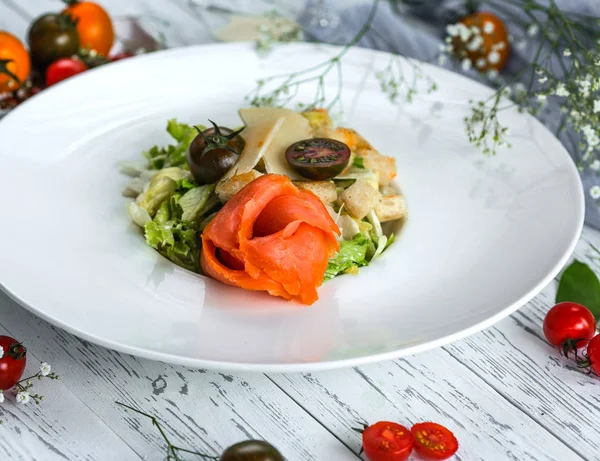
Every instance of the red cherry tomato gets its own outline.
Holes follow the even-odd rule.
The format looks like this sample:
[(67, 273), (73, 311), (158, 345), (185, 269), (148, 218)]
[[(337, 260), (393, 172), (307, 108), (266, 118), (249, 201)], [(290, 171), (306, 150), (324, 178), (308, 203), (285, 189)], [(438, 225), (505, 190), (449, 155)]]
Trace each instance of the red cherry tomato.
[(4, 391), (10, 389), (15, 386), (22, 376), (26, 365), (26, 350), (16, 339), (6, 336), (0, 336), (0, 347), (2, 347), (3, 354), (0, 360), (0, 390)]
[(568, 350), (570, 345), (568, 340), (584, 340), (577, 342), (576, 348), (584, 347), (588, 340), (594, 337), (596, 330), (596, 323), (593, 315), (586, 307), (576, 303), (570, 302), (562, 302), (551, 308), (546, 315), (543, 325), (544, 334), (549, 343), (556, 346), (563, 346)]
[(592, 370), (598, 375), (600, 375), (600, 335), (593, 338), (589, 343), (587, 349), (587, 360)]
[(46, 82), (47, 86), (50, 86), (75, 75), (88, 70), (88, 68), (81, 60), (74, 58), (64, 58), (56, 61), (49, 66), (46, 72)]
[(134, 55), (128, 52), (120, 52), (122, 53), (118, 53), (110, 57), (110, 61), (113, 62), (132, 57)]
[(423, 458), (433, 460), (445, 460), (455, 454), (458, 449), (458, 441), (452, 432), (443, 426), (432, 422), (417, 423), (411, 428), (411, 432), (414, 439), (414, 447), (416, 452)]
[(364, 452), (370, 461), (405, 461), (409, 456), (413, 448), (413, 437), (410, 431), (405, 427), (396, 423), (384, 421), (380, 421), (368, 427), (364, 430), (362, 435)]

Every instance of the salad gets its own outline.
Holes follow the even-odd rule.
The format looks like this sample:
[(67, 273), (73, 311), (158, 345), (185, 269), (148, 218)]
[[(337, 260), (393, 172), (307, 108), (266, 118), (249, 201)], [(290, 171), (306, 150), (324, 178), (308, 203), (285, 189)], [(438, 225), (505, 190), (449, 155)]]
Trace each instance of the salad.
[(394, 240), (393, 232), (384, 232), (382, 224), (406, 219), (405, 198), (390, 185), (396, 174), (395, 160), (380, 153), (353, 129), (335, 126), (326, 109), (315, 109), (299, 113), (285, 108), (246, 108), (238, 111), (244, 125), (236, 129), (225, 127), (209, 120), (210, 126), (191, 126), (172, 119), (167, 122), (167, 130), (174, 142), (166, 147), (154, 146), (143, 153), (147, 163), (142, 167), (127, 163), (121, 164), (121, 171), (132, 177), (122, 194), (130, 199), (127, 206), (131, 220), (143, 230), (146, 242), (175, 264), (192, 271), (212, 277), (224, 283), (250, 290), (266, 291), (270, 294), (311, 304), (318, 299), (317, 289), (323, 282), (343, 274), (355, 274), (384, 252)]

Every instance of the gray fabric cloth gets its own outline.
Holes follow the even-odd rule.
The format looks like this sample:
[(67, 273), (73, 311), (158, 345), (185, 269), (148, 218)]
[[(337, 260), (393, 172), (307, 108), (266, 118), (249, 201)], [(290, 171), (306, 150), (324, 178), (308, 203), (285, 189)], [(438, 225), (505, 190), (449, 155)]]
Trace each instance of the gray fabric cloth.
[[(389, 2), (381, 2), (370, 31), (360, 42), (359, 46), (399, 53), (411, 57), (430, 62), (439, 54), (439, 47), (444, 41), (446, 24), (453, 23), (466, 13), (465, 0), (405, 0), (399, 5), (392, 6)], [(339, 15), (339, 27), (320, 27), (314, 23), (310, 14), (301, 15), (299, 21), (309, 37), (330, 43), (343, 44), (352, 39), (365, 22), (372, 5), (369, 0), (349, 8), (343, 8), (343, 2), (332, 0), (324, 3)], [(510, 60), (504, 73), (507, 79), (521, 68), (526, 63), (532, 61), (537, 47), (537, 39), (528, 36), (522, 27), (514, 27), (508, 22), (509, 31), (513, 38), (513, 43), (523, 43), (522, 47), (513, 46)], [(586, 223), (600, 230), (600, 209), (595, 200), (590, 197), (589, 191), (592, 186), (600, 183), (600, 178), (597, 172), (587, 169), (581, 173), (586, 200)], [(600, 16), (600, 0), (556, 0), (556, 4), (565, 11), (574, 12), (589, 16)], [(558, 103), (550, 101), (539, 117), (552, 132), (557, 128), (560, 116)], [(573, 158), (578, 155), (564, 134), (561, 139)], [(505, 6), (509, 12), (528, 21), (523, 12), (513, 7)], [(496, 11), (492, 8), (486, 8), (484, 4), (480, 9), (495, 12), (501, 17), (506, 17), (507, 11)], [(472, 78), (488, 83), (486, 79), (471, 71), (467, 74)], [(307, 11), (317, 5), (316, 0), (308, 0)], [(444, 66), (455, 69), (454, 65), (449, 63)]]

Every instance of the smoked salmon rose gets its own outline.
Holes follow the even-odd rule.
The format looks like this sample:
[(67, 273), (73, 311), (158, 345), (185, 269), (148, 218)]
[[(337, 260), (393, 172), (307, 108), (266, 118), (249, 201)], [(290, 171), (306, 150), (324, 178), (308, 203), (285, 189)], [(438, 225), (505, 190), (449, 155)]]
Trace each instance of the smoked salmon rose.
[(317, 288), (322, 284), (328, 261), (339, 249), (337, 236), (341, 232), (319, 198), (311, 192), (297, 188), (287, 176), (266, 174), (251, 182), (226, 203), (202, 233), (201, 265), (205, 274), (224, 283), (249, 290), (266, 291), (272, 295), (310, 305), (318, 299)]

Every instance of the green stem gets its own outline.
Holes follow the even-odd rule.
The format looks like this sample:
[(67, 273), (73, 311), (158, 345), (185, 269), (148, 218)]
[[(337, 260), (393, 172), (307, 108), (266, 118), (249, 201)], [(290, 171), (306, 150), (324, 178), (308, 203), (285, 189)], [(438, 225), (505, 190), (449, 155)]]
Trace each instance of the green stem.
[(167, 445), (167, 459), (173, 459), (176, 461), (182, 461), (178, 454), (179, 451), (202, 457), (207, 459), (218, 460), (219, 456), (211, 456), (195, 451), (176, 446), (171, 443), (156, 417), (126, 404), (117, 401), (114, 403), (150, 419), (153, 425), (157, 428), (163, 439)]
[(19, 87), (23, 84), (22, 83), (18, 77), (12, 72), (8, 69), (8, 64), (15, 61), (12, 59), (0, 59), (0, 74), (4, 74), (7, 75), (16, 82)]

